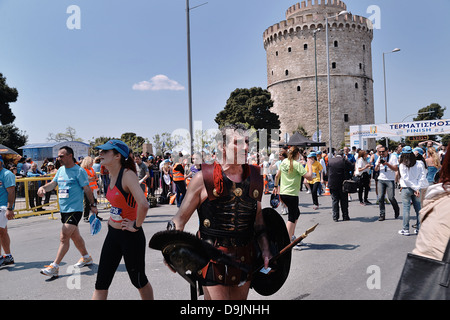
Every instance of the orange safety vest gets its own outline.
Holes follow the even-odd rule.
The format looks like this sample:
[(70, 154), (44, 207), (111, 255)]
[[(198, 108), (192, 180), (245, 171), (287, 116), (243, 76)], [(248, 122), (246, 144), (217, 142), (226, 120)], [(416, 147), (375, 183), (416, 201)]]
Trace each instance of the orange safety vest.
[[(98, 189), (97, 180), (95, 172), (96, 171), (92, 168), (88, 169), (85, 169), (88, 175), (89, 179), (89, 187), (93, 190)], [(92, 181), (91, 180), (92, 178), (96, 178)]]
[(180, 163), (176, 163), (173, 167), (173, 181), (183, 181), (185, 180), (184, 175), (184, 174), (179, 171), (175, 170), (175, 169), (178, 165), (182, 165)]

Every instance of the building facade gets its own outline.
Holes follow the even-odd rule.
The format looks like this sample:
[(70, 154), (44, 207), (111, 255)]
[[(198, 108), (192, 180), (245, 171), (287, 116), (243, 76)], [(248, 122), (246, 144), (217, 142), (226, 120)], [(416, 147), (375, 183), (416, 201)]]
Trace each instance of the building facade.
[[(371, 21), (366, 18), (348, 13), (339, 15), (348, 8), (344, 2), (337, 0), (307, 0), (292, 6), (286, 11), (286, 19), (266, 29), (263, 35), (267, 59), (268, 90), (271, 94), (274, 105), (272, 111), (279, 115), (281, 123), (281, 138), (287, 133), (291, 135), (301, 125), (311, 137), (317, 130), (317, 100), (318, 106), (319, 129), (321, 133), (320, 141), (329, 142), (329, 124), (325, 17), (329, 17), (329, 34), (331, 110), (332, 136), (333, 148), (340, 148), (346, 140), (350, 126), (374, 123), (374, 105), (371, 44), (373, 39), (373, 30)], [(317, 78), (316, 75), (316, 58), (317, 60)], [(318, 88), (316, 97), (316, 83)]]

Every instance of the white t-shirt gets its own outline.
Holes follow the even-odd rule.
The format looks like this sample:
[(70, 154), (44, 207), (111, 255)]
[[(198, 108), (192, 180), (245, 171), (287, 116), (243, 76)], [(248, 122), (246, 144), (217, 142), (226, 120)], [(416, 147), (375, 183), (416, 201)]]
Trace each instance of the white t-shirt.
[[(395, 179), (395, 171), (393, 171), (386, 165), (380, 164), (379, 168), (380, 168), (378, 180), (390, 180), (394, 181)], [(393, 166), (398, 166), (399, 162), (397, 157), (391, 154), (389, 156), (389, 164)], [(383, 159), (387, 162), (387, 158), (381, 157), (379, 157), (375, 165), (376, 166), (378, 165), (381, 159)]]

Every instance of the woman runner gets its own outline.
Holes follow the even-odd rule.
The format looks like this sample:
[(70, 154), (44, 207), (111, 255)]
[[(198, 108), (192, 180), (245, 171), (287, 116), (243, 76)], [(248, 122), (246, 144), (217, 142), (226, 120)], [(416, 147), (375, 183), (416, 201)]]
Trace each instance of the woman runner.
[(111, 180), (107, 192), (106, 197), (111, 204), (110, 218), (108, 222), (108, 233), (102, 248), (94, 294), (92, 300), (107, 300), (108, 290), (120, 261), (124, 257), (126, 268), (132, 283), (138, 290), (143, 300), (153, 300), (153, 290), (145, 274), (145, 255), (146, 241), (142, 226), (148, 210), (148, 203), (140, 186), (136, 172), (136, 167), (133, 159), (129, 156), (130, 152), (128, 146), (120, 140), (110, 140), (106, 144), (96, 147), (100, 152), (101, 163), (109, 170)]

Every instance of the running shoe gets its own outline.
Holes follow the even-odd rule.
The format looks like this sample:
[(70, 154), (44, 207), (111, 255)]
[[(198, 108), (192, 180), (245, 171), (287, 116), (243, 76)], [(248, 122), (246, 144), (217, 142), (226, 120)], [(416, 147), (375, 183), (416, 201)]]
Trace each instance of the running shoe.
[(47, 276), (52, 277), (58, 277), (59, 269), (59, 267), (55, 267), (52, 265), (47, 265), (49, 266), (45, 266), (45, 268), (40, 270), (40, 273)]
[(15, 263), (13, 258), (12, 255), (5, 255), (0, 258), (0, 266), (2, 266), (11, 265)]
[(81, 257), (78, 262), (73, 266), (80, 268), (81, 268), (85, 266), (91, 265), (93, 264), (93, 260), (91, 256), (88, 257), (90, 258), (87, 258)]
[(410, 235), (409, 230), (405, 230), (403, 229), (399, 231), (398, 230), (398, 234), (406, 236), (409, 236)]

